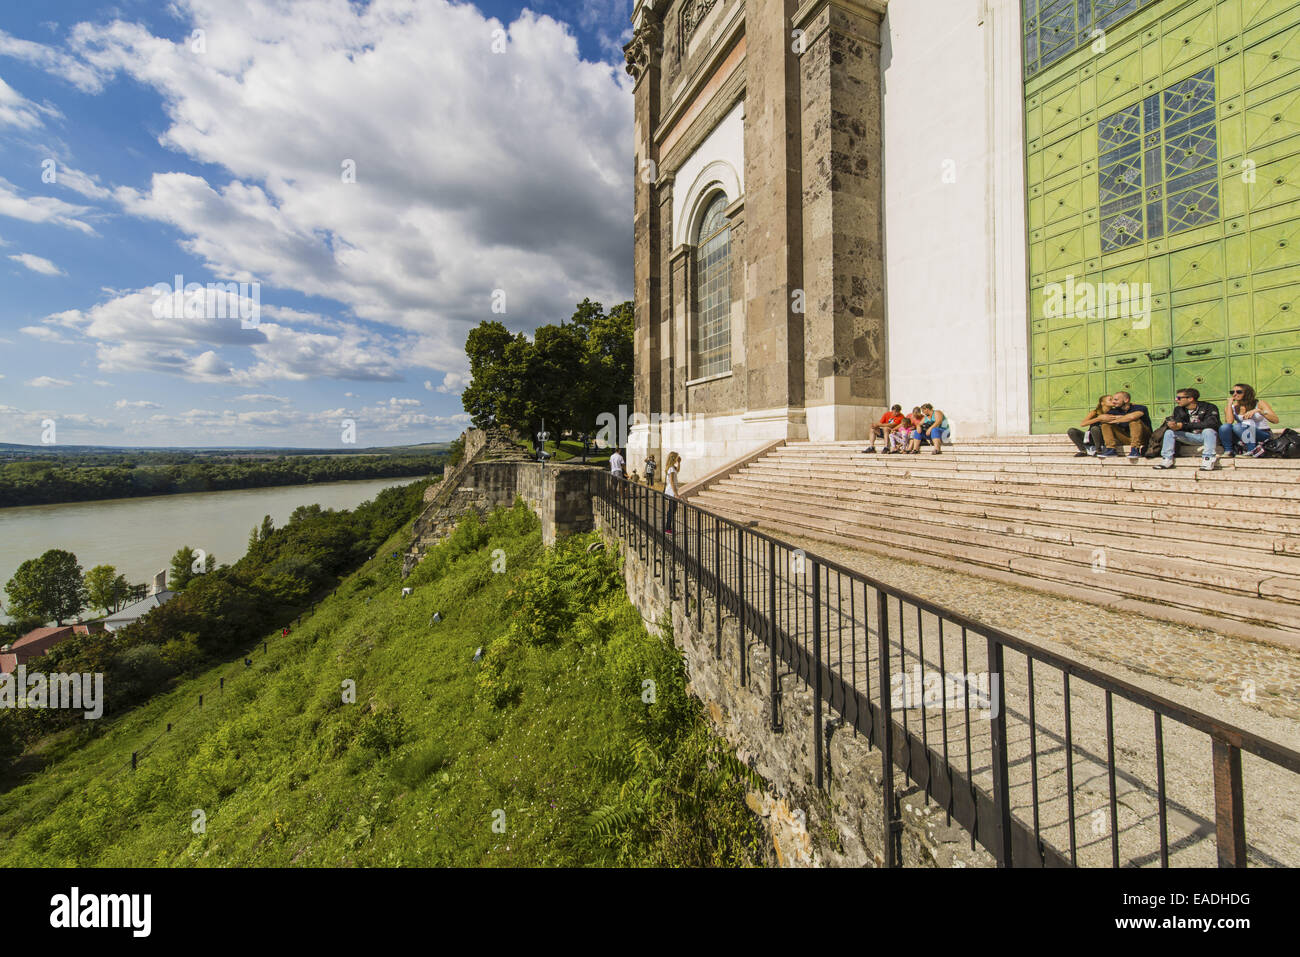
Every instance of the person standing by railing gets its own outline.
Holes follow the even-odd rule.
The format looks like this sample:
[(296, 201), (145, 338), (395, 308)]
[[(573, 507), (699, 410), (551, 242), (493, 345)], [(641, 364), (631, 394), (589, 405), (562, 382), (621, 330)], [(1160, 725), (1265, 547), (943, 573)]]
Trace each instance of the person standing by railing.
[(669, 535), (674, 534), (674, 519), (679, 497), (678, 478), (681, 459), (680, 455), (674, 451), (669, 453), (666, 463), (665, 476), (665, 495), (668, 500), (664, 531)]

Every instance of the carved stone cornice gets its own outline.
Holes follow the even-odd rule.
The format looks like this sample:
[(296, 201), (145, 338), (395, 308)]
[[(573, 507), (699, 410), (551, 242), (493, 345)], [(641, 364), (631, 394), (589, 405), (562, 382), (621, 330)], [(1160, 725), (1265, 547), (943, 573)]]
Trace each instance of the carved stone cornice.
[(662, 26), (654, 17), (646, 16), (636, 30), (632, 39), (624, 48), (627, 71), (637, 82), (649, 67), (652, 60), (656, 60), (662, 55)]

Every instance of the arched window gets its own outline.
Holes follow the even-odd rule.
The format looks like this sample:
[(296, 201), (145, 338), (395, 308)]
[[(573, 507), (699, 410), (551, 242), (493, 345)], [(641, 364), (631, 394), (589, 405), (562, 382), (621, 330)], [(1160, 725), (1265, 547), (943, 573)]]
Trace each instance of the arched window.
[(703, 215), (696, 239), (696, 333), (694, 341), (695, 359), (694, 378), (703, 378), (730, 370), (731, 293), (730, 260), (730, 227), (724, 212), (729, 203), (726, 193), (718, 192), (710, 201)]

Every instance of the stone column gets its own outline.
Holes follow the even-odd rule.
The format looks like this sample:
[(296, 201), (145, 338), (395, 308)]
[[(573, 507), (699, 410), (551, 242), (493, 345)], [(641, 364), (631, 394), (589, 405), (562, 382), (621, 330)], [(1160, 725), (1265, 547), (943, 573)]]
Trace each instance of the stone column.
[(996, 435), (1021, 435), (1030, 432), (1029, 340), (1027, 307), (1028, 269), (1025, 236), (1026, 208), (1022, 18), (1018, 0), (988, 0), (984, 15), (988, 52), (991, 115), (989, 168), (990, 226), (994, 250), (989, 285), (991, 302), (988, 311), (993, 323), (995, 393), (993, 399)]
[(804, 315), (791, 310), (796, 291), (802, 287), (800, 140), (798, 59), (794, 53), (791, 20), (797, 0), (746, 0), (746, 105), (744, 118), (746, 218), (757, 227), (745, 230), (743, 251), (733, 267), (743, 269), (746, 311), (745, 420), (757, 438), (804, 438)]
[[(659, 244), (661, 208), (656, 188), (659, 158), (652, 134), (660, 118), (660, 59), (662, 51), (661, 13), (640, 2), (634, 16), (634, 36), (624, 49), (628, 72), (634, 79), (634, 138), (635, 160), (634, 200), (634, 396), (632, 412), (649, 418), (659, 410), (662, 397), (660, 347), (661, 296)], [(629, 467), (638, 468), (657, 443), (647, 426), (634, 426), (629, 439)]]
[(823, 441), (865, 437), (868, 424), (886, 405), (886, 333), (883, 290), (880, 29), (886, 0), (806, 0), (794, 14), (794, 28), (801, 30), (800, 79), (802, 127), (802, 247), (805, 301), (803, 373), (810, 439)]

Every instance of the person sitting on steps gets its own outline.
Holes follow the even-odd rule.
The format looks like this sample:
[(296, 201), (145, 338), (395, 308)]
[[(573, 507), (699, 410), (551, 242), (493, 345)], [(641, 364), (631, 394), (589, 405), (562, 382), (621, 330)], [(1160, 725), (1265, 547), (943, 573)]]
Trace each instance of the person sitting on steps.
[(910, 435), (902, 454), (919, 454), (923, 430), (923, 424), (925, 420), (925, 415), (920, 407), (915, 407), (912, 412), (907, 418), (907, 424), (910, 428)]
[(1202, 445), (1202, 470), (1210, 471), (1218, 467), (1217, 445), (1220, 422), (1219, 410), (1214, 404), (1200, 401), (1198, 389), (1187, 388), (1178, 390), (1175, 397), (1176, 407), (1171, 416), (1166, 419), (1167, 430), (1162, 441), (1162, 461), (1153, 468), (1168, 469), (1175, 467), (1175, 453), (1177, 443)]
[(922, 436), (929, 441), (933, 448), (933, 454), (941, 454), (943, 442), (950, 439), (951, 433), (950, 424), (942, 410), (935, 409), (930, 403), (921, 406), (921, 410), (926, 416), (922, 424)]
[(1235, 457), (1235, 445), (1241, 444), (1246, 455), (1257, 456), (1262, 455), (1264, 449), (1262, 444), (1273, 437), (1268, 425), (1279, 423), (1280, 419), (1268, 403), (1258, 399), (1252, 386), (1241, 382), (1232, 387), (1228, 401), (1225, 405), (1225, 420), (1218, 429), (1219, 440), (1227, 457)]
[(875, 443), (878, 437), (884, 440), (885, 451), (888, 452), (891, 445), (891, 434), (903, 424), (904, 418), (900, 405), (896, 404), (882, 415), (877, 425), (871, 428), (870, 440), (871, 444), (869, 448), (863, 450), (864, 454), (876, 453)]
[(1112, 407), (1109, 413), (1101, 415), (1099, 419), (1105, 447), (1097, 450), (1097, 457), (1115, 457), (1121, 454), (1123, 443), (1127, 442), (1130, 446), (1129, 459), (1138, 459), (1145, 455), (1147, 443), (1152, 433), (1152, 424), (1147, 406), (1133, 404), (1129, 392), (1121, 391), (1112, 395)]
[(1098, 399), (1097, 407), (1080, 423), (1081, 428), (1072, 428), (1067, 431), (1067, 436), (1078, 449), (1075, 457), (1093, 455), (1106, 446), (1100, 423), (1101, 417), (1110, 413), (1114, 402), (1114, 396), (1104, 395)]

